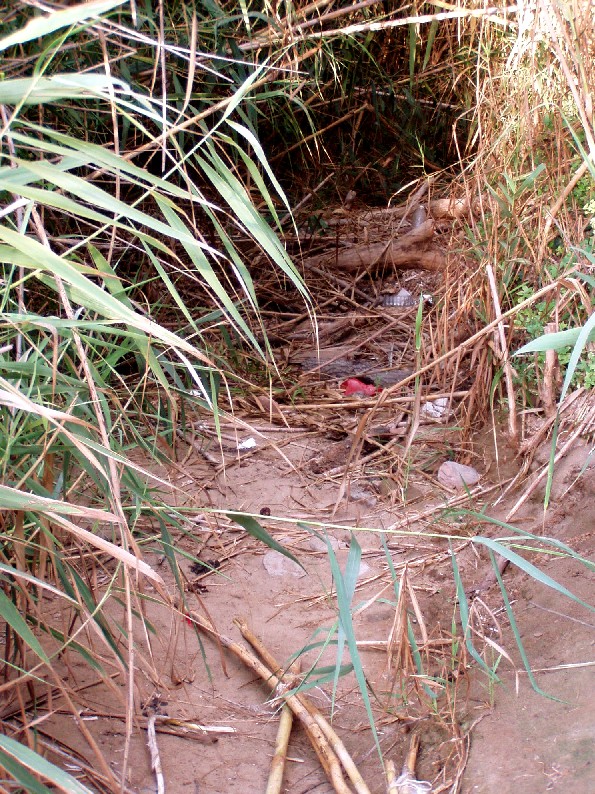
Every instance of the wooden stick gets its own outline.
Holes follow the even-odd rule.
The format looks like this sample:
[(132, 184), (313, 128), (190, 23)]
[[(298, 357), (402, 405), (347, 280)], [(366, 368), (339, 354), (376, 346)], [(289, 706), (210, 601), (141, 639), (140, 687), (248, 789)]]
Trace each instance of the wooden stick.
[[(543, 377), (543, 383), (539, 390), (547, 419), (555, 418), (557, 411), (557, 393), (560, 382), (560, 375), (559, 360), (557, 351), (553, 349), (548, 349), (545, 354), (545, 363)], [(547, 323), (544, 328), (544, 334), (552, 333), (558, 330), (557, 323)]]
[(266, 789), (265, 794), (281, 794), (282, 783), (289, 740), (293, 723), (293, 715), (291, 710), (288, 705), (284, 705), (281, 710), (278, 732), (276, 737), (275, 752), (271, 761), (269, 777)]
[(505, 375), (509, 413), (508, 419), (509, 425), (509, 433), (510, 441), (518, 449), (519, 435), (512, 367), (510, 361), (501, 309), (495, 278), (492, 266), (488, 264), (486, 270), (491, 291), (495, 314), (498, 321), (497, 330), (500, 351), (502, 358), (502, 364)]
[(148, 719), (147, 730), (147, 739), (151, 760), (151, 765), (156, 777), (157, 790), (157, 794), (165, 794), (165, 785), (156, 733), (155, 726), (156, 718), (155, 713), (151, 713)]
[[(352, 794), (345, 782), (338, 759), (328, 742), (324, 734), (301, 701), (294, 695), (285, 696), (280, 693), (293, 713), (301, 722), (319, 758), (327, 776), (337, 794)], [(278, 675), (272, 672), (255, 656), (248, 649), (216, 631), (212, 625), (198, 613), (190, 611), (184, 614), (197, 625), (197, 627), (215, 639), (232, 653), (261, 678), (272, 690), (279, 689), (287, 685)], [(274, 669), (279, 670), (278, 665), (274, 664)]]
[(547, 213), (547, 217), (544, 229), (541, 233), (541, 242), (536, 263), (540, 265), (544, 257), (545, 251), (549, 241), (549, 232), (557, 214), (582, 177), (586, 174), (589, 167), (589, 160), (584, 160), (581, 164), (564, 190)]
[(413, 734), (411, 738), (408, 754), (402, 771), (404, 774), (408, 774), (411, 778), (415, 778), (415, 769), (420, 743), (419, 735)]
[(397, 790), (398, 783), (397, 782), (396, 767), (394, 761), (388, 759), (385, 763), (385, 772), (387, 780), (387, 794), (395, 794)]
[[(304, 693), (300, 693), (295, 696), (303, 705), (319, 727), (337, 755), (358, 794), (371, 794), (347, 750), (341, 740), (327, 721), (312, 702)], [(280, 670), (279, 664), (257, 636), (253, 633), (244, 620), (235, 617), (233, 622), (240, 630), (244, 637), (262, 658), (266, 664), (278, 673), (280, 679), (284, 681), (284, 671)]]
[(332, 727), (308, 699), (305, 703), (316, 722), (324, 733), (337, 755), (356, 790), (357, 794), (370, 794), (370, 791), (341, 740)]
[(429, 220), (403, 236), (392, 240), (373, 243), (363, 243), (325, 252), (318, 256), (304, 259), (302, 264), (305, 268), (318, 267), (326, 263), (332, 268), (345, 272), (352, 272), (367, 268), (376, 268), (386, 265), (404, 268), (419, 268), (436, 271), (442, 271), (446, 264), (446, 258), (443, 252), (430, 246), (434, 236), (434, 221)]

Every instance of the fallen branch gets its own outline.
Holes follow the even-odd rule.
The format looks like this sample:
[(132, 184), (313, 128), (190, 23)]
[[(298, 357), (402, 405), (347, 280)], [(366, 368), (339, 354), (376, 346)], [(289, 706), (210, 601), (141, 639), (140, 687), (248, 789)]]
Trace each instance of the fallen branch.
[[(372, 223), (379, 222), (386, 224), (393, 220), (404, 218), (416, 207), (428, 188), (423, 184), (420, 189), (412, 194), (405, 204), (377, 209), (372, 209), (352, 215), (348, 220), (360, 226), (366, 226)], [(447, 199), (436, 199), (429, 202), (428, 213), (434, 220), (457, 219), (472, 215), (472, 208), (467, 198)], [(325, 219), (329, 226), (334, 226), (345, 222), (345, 214)]]
[(338, 270), (352, 272), (389, 266), (404, 268), (419, 268), (432, 271), (444, 270), (446, 258), (442, 251), (432, 246), (434, 235), (434, 221), (428, 220), (403, 236), (387, 241), (357, 244), (328, 251), (319, 256), (306, 259), (302, 262), (305, 268), (324, 267), (328, 268), (333, 267)]
[[(323, 733), (340, 760), (351, 781), (354, 785), (358, 794), (371, 794), (343, 743), (334, 730), (310, 700), (302, 693), (294, 696), (301, 702)], [(281, 670), (278, 662), (243, 620), (235, 618), (234, 623), (240, 630), (243, 636), (269, 667), (277, 672), (281, 680), (286, 682), (285, 671)]]
[(289, 740), (293, 723), (293, 715), (291, 710), (288, 705), (284, 705), (280, 713), (280, 718), (275, 747), (275, 752), (271, 761), (270, 772), (265, 794), (281, 794), (282, 783)]
[[(248, 649), (216, 631), (212, 625), (198, 613), (192, 612), (187, 612), (186, 617), (195, 623), (197, 627), (213, 638), (222, 646), (226, 648), (255, 673), (273, 690), (277, 691), (278, 696), (283, 697), (287, 705), (302, 724), (322, 765), (329, 780), (337, 794), (352, 794), (344, 779), (338, 759), (320, 728), (300, 699), (295, 695), (284, 695), (283, 690), (287, 688), (287, 682), (282, 679), (280, 675), (270, 670), (254, 655)], [(274, 670), (279, 670), (277, 665)]]

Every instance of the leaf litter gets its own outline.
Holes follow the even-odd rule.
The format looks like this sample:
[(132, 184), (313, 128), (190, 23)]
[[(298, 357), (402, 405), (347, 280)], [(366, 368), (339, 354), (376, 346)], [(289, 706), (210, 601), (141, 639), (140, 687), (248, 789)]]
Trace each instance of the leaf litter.
[[(526, 752), (519, 752), (518, 733), (507, 719), (538, 697), (527, 682), (513, 627), (497, 584), (505, 566), (492, 569), (486, 549), (472, 540), (479, 533), (501, 538), (497, 523), (509, 515), (534, 537), (551, 534), (587, 557), (593, 552), (592, 526), (575, 518), (593, 514), (593, 470), (581, 439), (593, 435), (593, 399), (587, 391), (570, 393), (559, 410), (561, 446), (553, 512), (544, 517), (541, 505), (547, 461), (547, 423), (526, 429), (520, 461), (506, 444), (500, 428), (479, 430), (468, 423), (478, 381), (472, 364), (497, 323), (468, 334), (459, 351), (437, 331), (454, 309), (441, 299), (450, 289), (435, 272), (416, 271), (385, 288), (414, 290), (419, 308), (378, 303), (383, 281), (361, 281), (357, 298), (320, 262), (326, 285), (319, 285), (318, 330), (298, 312), (270, 328), (282, 382), (267, 390), (256, 383), (215, 421), (199, 410), (179, 430), (171, 465), (158, 468), (161, 497), (178, 518), (169, 553), (174, 572), (165, 565), (163, 539), (153, 522), (141, 523), (144, 558), (173, 591), (182, 587), (175, 611), (163, 607), (149, 581), (144, 585), (136, 677), (137, 726), (128, 791), (155, 791), (151, 758), (169, 792), (265, 791), (282, 706), (290, 689), (294, 714), (305, 728), (291, 728), (289, 747), (282, 758), (285, 792), (406, 790), (490, 792), (487, 778), (523, 779), (528, 794), (573, 775), (584, 781), (591, 772), (569, 746), (564, 756), (543, 748), (555, 701), (538, 700), (543, 726), (526, 734), (546, 759), (539, 769)], [(569, 688), (589, 667), (589, 621), (579, 607), (516, 569), (505, 574), (507, 598), (519, 616), (523, 641), (544, 685), (574, 701), (572, 721), (581, 726), (587, 718)], [(81, 716), (118, 775), (126, 709), (118, 680), (110, 694), (76, 655), (66, 651), (57, 663), (80, 677)], [(69, 752), (98, 790), (109, 790), (109, 780), (87, 770), (84, 741), (59, 697), (42, 719), (50, 753)], [(517, 539), (518, 550), (588, 602), (582, 568), (571, 556), (543, 557), (540, 543)], [(481, 477), (454, 482), (437, 475), (452, 458)], [(240, 626), (260, 647), (258, 663), (228, 635)], [(113, 563), (95, 558), (105, 582), (113, 575)], [(517, 700), (512, 699), (500, 682), (519, 688)], [(277, 303), (276, 286), (258, 284)], [(558, 731), (570, 719), (557, 710)], [(344, 388), (352, 379), (371, 389)], [(549, 627), (565, 619), (564, 634)], [(499, 724), (497, 742), (486, 725)]]

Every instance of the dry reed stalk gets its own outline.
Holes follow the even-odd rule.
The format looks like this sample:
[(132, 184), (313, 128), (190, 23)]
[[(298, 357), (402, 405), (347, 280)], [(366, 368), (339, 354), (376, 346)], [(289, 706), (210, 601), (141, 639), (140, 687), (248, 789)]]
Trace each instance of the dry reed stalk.
[(493, 6), (480, 9), (465, 9), (461, 8), (454, 10), (432, 14), (411, 16), (394, 20), (394, 19), (378, 22), (369, 22), (352, 25), (337, 29), (333, 29), (307, 35), (305, 39), (319, 39), (341, 35), (346, 36), (370, 31), (388, 30), (404, 26), (416, 25), (449, 20), (481, 19), (492, 22), (497, 25), (506, 28), (512, 23), (506, 18), (506, 14), (515, 14), (519, 11), (516, 5), (501, 8)]
[(325, 127), (303, 138), (288, 148), (268, 160), (270, 164), (310, 141), (313, 140), (346, 121), (357, 114), (361, 114), (366, 111), (374, 111), (373, 107), (365, 102), (362, 106), (352, 109), (342, 117), (333, 121)]
[[(345, 782), (339, 761), (322, 731), (299, 697), (295, 695), (282, 696), (293, 713), (301, 722), (330, 782), (333, 786), (337, 794), (352, 794)], [(280, 677), (272, 671), (253, 654), (249, 650), (218, 632), (210, 623), (197, 613), (189, 611), (186, 616), (195, 623), (197, 627), (213, 638), (223, 647), (227, 649), (262, 679), (272, 690), (283, 689), (286, 685)], [(279, 671), (279, 666), (275, 664), (274, 669)]]
[[(540, 389), (540, 394), (544, 409), (546, 418), (550, 418), (555, 417), (557, 410), (557, 394), (561, 383), (559, 361), (557, 350), (550, 349), (545, 352), (545, 363), (543, 375), (543, 382)], [(544, 328), (544, 333), (553, 333), (558, 330), (557, 323), (548, 323)]]
[[(105, 757), (94, 738), (88, 729), (80, 712), (71, 698), (65, 684), (50, 665), (49, 671), (55, 682), (55, 686), (60, 689), (61, 695), (64, 699), (68, 707), (81, 734), (94, 754), (101, 773), (107, 780), (110, 786), (112, 786), (114, 791), (120, 791), (124, 785), (124, 775), (118, 780), (111, 769)], [(126, 724), (128, 724), (129, 718), (129, 713), (127, 712)]]
[(284, 705), (281, 709), (280, 714), (279, 726), (275, 744), (275, 751), (270, 766), (270, 771), (265, 794), (281, 794), (282, 784), (289, 740), (293, 723), (293, 715), (291, 710), (288, 705)]
[(567, 395), (564, 401), (555, 415), (542, 422), (537, 431), (529, 438), (522, 443), (518, 454), (523, 462), (520, 470), (517, 474), (510, 482), (496, 501), (494, 502), (494, 506), (498, 505), (512, 489), (518, 485), (528, 472), (536, 452), (549, 433), (556, 419), (556, 415), (560, 417), (561, 423), (565, 416), (575, 409), (577, 404), (580, 406), (586, 393), (584, 389), (581, 388)]
[[(475, 346), (481, 342), (496, 328), (504, 321), (541, 299), (557, 288), (557, 282), (545, 286), (533, 295), (507, 311), (480, 330), (461, 342), (456, 348), (449, 350), (431, 362), (423, 366), (393, 386), (387, 387), (380, 392), (368, 414), (370, 420), (374, 415), (376, 411), (385, 406), (414, 401), (415, 395), (408, 397), (395, 397), (395, 393), (402, 390), (421, 376), (431, 372), (452, 359), (456, 359), (464, 353), (469, 354)], [(370, 407), (371, 398), (361, 400), (351, 400), (347, 402), (331, 402), (305, 403), (300, 405), (300, 411), (308, 411), (331, 408), (352, 409), (359, 407)], [(333, 474), (343, 472), (345, 467), (339, 467)], [(371, 454), (377, 456), (380, 452)], [(470, 392), (464, 392), (465, 396)]]
[[(321, 730), (339, 759), (356, 790), (357, 794), (370, 794), (370, 792), (342, 741), (324, 717), (305, 694), (299, 693), (295, 697), (302, 703)], [(253, 633), (244, 620), (236, 618), (234, 622), (244, 637), (257, 652), (266, 664), (274, 670), (280, 670), (279, 675), (280, 680), (284, 680), (285, 672), (279, 666), (276, 660), (257, 636)]]
[(404, 764), (403, 773), (408, 775), (409, 777), (414, 778), (415, 776), (415, 770), (420, 744), (420, 739), (418, 734), (413, 734), (411, 737), (407, 757)]
[(395, 609), (394, 619), (387, 640), (386, 675), (389, 682), (388, 695), (390, 700), (395, 689), (398, 675), (406, 679), (412, 666), (411, 651), (407, 633), (407, 611), (406, 594), (408, 589), (406, 585), (408, 569), (406, 564), (399, 580), (398, 593), (398, 599)]
[[(109, 483), (108, 494), (111, 510), (120, 534), (121, 549), (111, 543), (113, 557), (122, 559), (123, 555), (129, 559), (128, 566), (136, 572), (135, 583), (139, 588), (141, 571), (154, 582), (157, 589), (162, 588), (163, 580), (142, 560), (142, 552), (129, 526), (121, 498), (121, 471), (112, 456), (108, 456), (106, 478)], [(135, 659), (133, 619), (133, 586), (128, 568), (125, 564), (122, 568), (122, 589), (124, 594), (127, 662), (127, 715), (121, 776), (123, 782), (127, 776), (131, 739), (133, 728)], [(99, 436), (104, 447), (110, 449), (110, 437), (97, 384), (80, 333), (74, 330), (73, 339), (78, 355), (82, 378), (88, 389)], [(55, 274), (57, 290), (64, 313), (71, 321), (75, 319), (75, 313), (63, 280)], [(35, 207), (31, 214), (35, 230), (42, 245), (51, 252), (51, 246), (42, 218)], [(111, 776), (108, 765), (93, 738), (81, 721), (77, 720), (81, 731), (96, 754), (104, 772)], [(93, 545), (100, 548), (107, 543), (86, 530), (70, 525), (76, 536), (85, 538)], [(55, 523), (64, 526), (68, 523), (56, 517)], [(86, 456), (91, 456), (88, 450)]]
[(151, 766), (155, 774), (157, 789), (157, 794), (165, 794), (165, 783), (162, 769), (161, 760), (155, 727), (156, 719), (155, 713), (151, 713), (148, 718), (147, 727), (147, 742), (150, 754), (151, 762)]
[[(550, 464), (547, 464), (533, 481), (506, 516), (505, 521), (510, 521), (524, 503), (529, 499), (531, 495), (547, 475), (550, 469)], [(581, 422), (577, 429), (572, 433), (564, 444), (556, 454), (553, 461), (553, 468), (569, 452), (576, 441), (583, 435), (585, 422)]]
[[(334, 409), (351, 410), (363, 407), (366, 407), (375, 412), (380, 407), (384, 407), (389, 408), (395, 405), (406, 405), (415, 401), (415, 394), (404, 396), (390, 396), (383, 400), (382, 405), (379, 407), (377, 398), (350, 399), (349, 401), (335, 402), (331, 401), (325, 402), (313, 402), (300, 404), (299, 411), (309, 412), (319, 411), (323, 409)], [(461, 399), (465, 397), (469, 394), (469, 390), (463, 390), (459, 391), (451, 392), (442, 391), (431, 395), (432, 399), (447, 398), (452, 396), (457, 399)], [(410, 377), (407, 377), (407, 381), (410, 381)]]
[(325, 735), (334, 751), (335, 751), (355, 789), (358, 794), (371, 794), (370, 790), (363, 779), (342, 741), (324, 717), (315, 708), (310, 700), (304, 700), (305, 704), (313, 718)]
[(397, 780), (396, 767), (394, 761), (389, 759), (385, 763), (385, 774), (387, 782), (387, 794), (393, 794), (396, 790), (396, 778)]
[(546, 249), (549, 242), (549, 232), (556, 219), (556, 217), (560, 210), (565, 204), (568, 198), (580, 181), (587, 173), (589, 169), (589, 163), (586, 159), (580, 165), (577, 170), (547, 213), (547, 217), (544, 230), (541, 235), (541, 240), (538, 255), (538, 263), (542, 262), (544, 258)]
[(502, 313), (496, 283), (492, 266), (489, 263), (486, 267), (486, 271), (491, 292), (495, 315), (498, 322), (497, 327), (499, 344), (498, 346), (506, 381), (508, 404), (508, 417), (509, 439), (515, 448), (518, 447), (519, 439), (519, 433), (516, 409), (516, 401), (512, 373), (512, 369), (505, 332), (504, 325), (501, 320)]
[[(429, 521), (434, 516), (441, 514), (446, 510), (465, 505), (469, 503), (469, 496), (466, 492), (461, 494), (456, 494), (448, 498), (444, 503), (431, 506), (425, 510), (410, 513), (395, 523), (385, 529), (386, 534), (397, 534), (401, 531), (408, 532), (413, 525)], [(480, 486), (470, 489), (470, 493), (473, 498), (480, 496), (485, 496), (491, 492), (500, 488), (500, 484), (487, 488), (483, 488)]]
[[(35, 741), (38, 749), (43, 749), (44, 756), (48, 758), (54, 756), (62, 761), (72, 769), (80, 770), (77, 776), (80, 780), (81, 774), (85, 774), (93, 784), (97, 791), (107, 794), (114, 794), (113, 784), (94, 767), (81, 753), (45, 732), (40, 726), (35, 725)], [(3, 720), (5, 728), (11, 727), (16, 732), (21, 731), (23, 726), (16, 724), (16, 720)], [(132, 790), (125, 785), (117, 790), (127, 794), (135, 794)], [(64, 713), (71, 716), (71, 712), (66, 710), (59, 710), (55, 713)], [(2, 794), (6, 791), (2, 788)]]

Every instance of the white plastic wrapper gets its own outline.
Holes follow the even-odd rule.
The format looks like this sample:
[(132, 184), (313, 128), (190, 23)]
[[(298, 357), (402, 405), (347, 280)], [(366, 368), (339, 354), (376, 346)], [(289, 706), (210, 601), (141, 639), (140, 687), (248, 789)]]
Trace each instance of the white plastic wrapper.
[(443, 397), (435, 400), (424, 403), (421, 408), (421, 415), (432, 418), (443, 418), (448, 412), (448, 397)]

